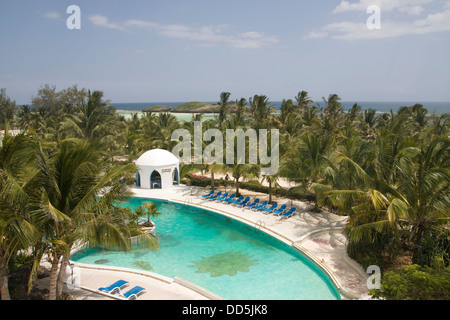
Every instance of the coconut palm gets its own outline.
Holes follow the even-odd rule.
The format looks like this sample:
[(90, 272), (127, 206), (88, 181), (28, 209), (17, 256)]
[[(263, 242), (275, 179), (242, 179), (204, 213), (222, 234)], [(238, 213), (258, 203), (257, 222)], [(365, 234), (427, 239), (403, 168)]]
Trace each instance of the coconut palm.
[[(325, 170), (333, 165), (332, 164), (329, 158), (329, 148), (324, 137), (319, 137), (311, 132), (304, 132), (299, 138), (298, 143), (290, 148), (283, 157), (280, 166), (280, 175), (287, 178), (291, 181), (304, 183), (308, 189), (323, 178)], [(316, 201), (315, 210), (318, 210), (319, 195), (316, 190)]]
[(278, 174), (274, 174), (276, 175), (264, 175), (261, 181), (261, 185), (263, 182), (263, 181), (267, 181), (269, 185), (269, 190), (268, 188), (269, 194), (269, 198), (268, 202), (271, 203), (272, 203), (272, 196), (273, 192), (272, 187), (275, 187), (275, 189), (280, 186), (279, 185), (277, 179), (279, 178)]
[(280, 111), (281, 111), (280, 115), (280, 119), (281, 123), (285, 123), (288, 116), (292, 115), (298, 112), (299, 110), (298, 106), (295, 105), (291, 99), (287, 100), (283, 100), (281, 106)]
[(29, 192), (32, 187), (30, 183), (35, 173), (33, 162), (33, 143), (26, 135), (20, 134), (14, 137), (8, 135), (8, 130), (7, 130), (0, 149), (0, 296), (1, 300), (10, 300), (8, 285), (8, 264), (10, 260), (14, 258), (18, 250), (22, 249), (26, 249), (35, 242), (38, 237), (37, 231), (34, 225), (30, 222), (29, 209), (30, 201)]
[(239, 99), (241, 100), (236, 100), (236, 111), (228, 120), (227, 128), (230, 128), (245, 127), (247, 122), (246, 117), (249, 111), (248, 109), (249, 109), (247, 105), (247, 100), (244, 98)]
[(158, 209), (157, 204), (153, 202), (149, 201), (147, 201), (142, 205), (136, 208), (135, 211), (139, 217), (144, 216), (148, 217), (147, 218), (146, 226), (150, 226), (154, 226), (153, 225), (150, 219), (151, 217), (155, 217), (161, 214), (161, 213), (157, 211)]
[(273, 114), (275, 110), (268, 97), (264, 95), (254, 95), (254, 97), (249, 99), (250, 109), (250, 113), (253, 119), (253, 123), (252, 127), (256, 130), (269, 127), (270, 118)]
[(220, 100), (217, 104), (221, 107), (220, 108), (218, 116), (218, 120), (219, 124), (222, 124), (226, 119), (230, 111), (230, 104), (229, 99), (231, 95), (231, 93), (229, 92), (222, 92), (220, 95)]
[(301, 111), (310, 108), (310, 106), (313, 102), (309, 96), (308, 92), (306, 91), (300, 91), (295, 98), (296, 102), (297, 100), (297, 104), (299, 111)]
[[(52, 265), (50, 277), (50, 291), (49, 300), (58, 298), (62, 282), (62, 274), (65, 270), (71, 250), (75, 243), (79, 242), (93, 246), (112, 246), (116, 248), (129, 249), (129, 241), (125, 220), (119, 209), (114, 206), (115, 202), (123, 201), (128, 194), (126, 185), (120, 182), (126, 175), (135, 172), (135, 168), (133, 164), (121, 165), (109, 165), (102, 161), (101, 144), (90, 141), (73, 139), (60, 142), (58, 146), (57, 153), (49, 157), (44, 150), (40, 149), (38, 156), (39, 181), (37, 209), (33, 213), (33, 218), (42, 230), (43, 245), (47, 248), (48, 257)], [(61, 271), (58, 276), (58, 266)], [(153, 243), (150, 238), (148, 244)]]
[(259, 177), (260, 171), (260, 167), (259, 165), (247, 164), (238, 164), (234, 163), (236, 164), (224, 164), (224, 169), (227, 173), (228, 171), (234, 179), (235, 183), (235, 193), (238, 197), (240, 195), (239, 191), (240, 183), (240, 179), (242, 178), (246, 179), (254, 177), (256, 178)]
[(173, 114), (167, 113), (161, 113), (158, 115), (147, 111), (142, 120), (142, 129), (140, 138), (145, 146), (145, 149), (158, 148), (167, 150), (171, 150), (177, 143), (173, 141), (171, 139), (172, 132), (180, 127), (178, 120)]
[[(448, 191), (450, 186), (450, 173), (449, 169), (450, 159), (450, 142), (448, 138), (436, 138), (428, 146), (419, 148), (410, 146), (402, 148), (394, 158), (394, 173), (386, 180), (383, 174), (375, 175), (369, 173), (348, 157), (341, 155), (341, 160), (350, 164), (356, 176), (359, 180), (355, 185), (354, 189), (344, 190), (331, 190), (324, 194), (333, 204), (350, 210), (351, 214), (349, 222), (349, 248), (357, 247), (359, 251), (362, 247), (357, 244), (364, 243), (365, 249), (390, 250), (386, 237), (396, 237), (402, 230), (409, 233), (409, 240), (414, 244), (413, 257), (413, 262), (417, 263), (419, 259), (422, 240), (427, 230), (447, 224), (450, 215), (448, 209), (450, 205), (450, 200)], [(354, 201), (348, 201), (351, 196)]]
[(69, 115), (65, 120), (63, 124), (62, 129), (69, 132), (69, 136), (90, 139), (98, 139), (103, 138), (109, 135), (113, 135), (114, 122), (115, 118), (115, 108), (108, 105), (108, 101), (103, 101), (103, 92), (99, 91), (90, 92), (89, 90), (87, 101), (78, 106), (78, 112), (75, 114)]

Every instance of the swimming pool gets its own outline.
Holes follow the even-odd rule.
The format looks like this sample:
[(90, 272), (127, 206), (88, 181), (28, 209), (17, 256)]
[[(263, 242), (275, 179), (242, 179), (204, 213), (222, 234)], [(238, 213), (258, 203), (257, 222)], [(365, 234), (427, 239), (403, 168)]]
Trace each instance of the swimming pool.
[(160, 250), (136, 249), (127, 253), (119, 251), (103, 251), (99, 249), (83, 249), (72, 256), (72, 261), (89, 264), (98, 264), (151, 271), (169, 277), (179, 277), (198, 285), (226, 299), (235, 300), (333, 300), (340, 299), (340, 295), (331, 281), (321, 270), (295, 249), (269, 235), (243, 223), (205, 209), (154, 199), (131, 198), (127, 204), (132, 209), (147, 201), (151, 201), (157, 204), (161, 215), (152, 219), (156, 225), (156, 234), (159, 238)]

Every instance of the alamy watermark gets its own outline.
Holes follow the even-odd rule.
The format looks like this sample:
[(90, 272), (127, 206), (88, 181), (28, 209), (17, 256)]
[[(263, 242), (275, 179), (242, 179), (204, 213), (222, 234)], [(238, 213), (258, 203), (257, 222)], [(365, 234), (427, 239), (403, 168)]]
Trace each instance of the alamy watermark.
[[(209, 129), (202, 133), (202, 121), (194, 121), (194, 139), (193, 143), (190, 132), (186, 129), (177, 129), (172, 133), (171, 140), (180, 142), (171, 150), (173, 154), (178, 157), (180, 161), (186, 164), (190, 163), (201, 164), (224, 164), (224, 154), (226, 164), (261, 164), (261, 175), (273, 175), (277, 173), (279, 168), (279, 129), (270, 129), (270, 150), (268, 143), (268, 129), (262, 129), (259, 130), (249, 129), (245, 132), (241, 129), (227, 129), (225, 135), (225, 142), (222, 132), (218, 129)], [(212, 142), (203, 149), (203, 142), (211, 142)], [(192, 155), (191, 148), (193, 144), (194, 154)], [(247, 154), (246, 150), (248, 150), (248, 163), (246, 162)], [(248, 149), (246, 144), (248, 138)]]
[(369, 14), (373, 14), (367, 19), (366, 24), (367, 28), (371, 30), (377, 30), (381, 29), (381, 8), (376, 5), (372, 5), (368, 7), (366, 12)]
[(375, 265), (372, 265), (368, 267), (366, 273), (371, 274), (368, 278), (366, 284), (368, 289), (380, 289), (381, 287), (381, 270), (379, 266)]
[(71, 14), (66, 21), (66, 25), (69, 30), (72, 30), (77, 29), (77, 30), (81, 29), (81, 10), (79, 6), (75, 5), (70, 5), (69, 7), (68, 5), (66, 12), (67, 14)]
[[(69, 30), (77, 30), (81, 29), (81, 8), (77, 5), (71, 5), (67, 7), (66, 13), (71, 14), (66, 21), (66, 25)], [(366, 11), (369, 14), (373, 14), (367, 19), (366, 24), (367, 28), (371, 30), (377, 30), (381, 29), (381, 8), (377, 5), (370, 5)]]

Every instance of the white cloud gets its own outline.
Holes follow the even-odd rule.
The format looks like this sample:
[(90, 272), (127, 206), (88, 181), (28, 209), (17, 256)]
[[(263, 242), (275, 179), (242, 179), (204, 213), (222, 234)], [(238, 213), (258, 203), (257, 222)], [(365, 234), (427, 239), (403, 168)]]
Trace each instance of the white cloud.
[[(347, 1), (343, 1), (337, 6), (333, 12), (335, 14), (344, 12), (362, 10), (365, 12), (370, 5), (376, 5), (380, 6), (381, 12), (381, 29), (377, 30), (372, 30), (368, 28), (365, 21), (343, 21), (328, 24), (317, 30), (311, 32), (303, 39), (315, 39), (329, 37), (342, 40), (355, 40), (374, 39), (393, 38), (408, 35), (420, 35), (433, 33), (450, 31), (450, 1), (445, 2), (442, 9), (437, 13), (431, 13), (424, 15), (425, 5), (430, 3), (434, 0), (360, 0), (359, 2), (351, 3)], [(389, 13), (397, 10), (399, 14), (395, 15), (395, 19), (389, 19)], [(407, 17), (401, 15), (406, 13)]]
[(323, 31), (314, 31), (310, 32), (307, 36), (304, 37), (304, 39), (317, 39), (324, 38), (328, 36), (328, 32), (321, 30)]
[(232, 33), (229, 26), (222, 25), (194, 27), (178, 24), (163, 24), (142, 20), (128, 20), (122, 23), (110, 23), (107, 17), (100, 15), (89, 16), (89, 20), (96, 26), (98, 26), (125, 31), (131, 31), (135, 29), (143, 29), (150, 32), (153, 32), (165, 37), (195, 41), (200, 42), (201, 47), (210, 47), (222, 43), (235, 48), (259, 48), (277, 43), (279, 38), (272, 36), (268, 36), (261, 32), (254, 31), (242, 33)]
[(348, 1), (343, 1), (334, 9), (333, 13), (340, 13), (350, 11), (365, 11), (368, 7), (372, 5), (376, 5), (380, 7), (382, 11), (391, 12), (397, 10), (401, 12), (410, 14), (411, 15), (418, 15), (424, 10), (423, 6), (434, 1), (432, 0), (361, 0), (355, 3), (351, 3)]
[(98, 15), (93, 15), (88, 18), (90, 22), (96, 26), (106, 27), (107, 28), (120, 30), (124, 31), (126, 29), (121, 26), (117, 24), (111, 23), (109, 22), (107, 17), (100, 15), (96, 14)]
[(42, 16), (45, 18), (53, 20), (59, 20), (61, 17), (60, 13), (51, 11), (52, 12), (47, 12)]

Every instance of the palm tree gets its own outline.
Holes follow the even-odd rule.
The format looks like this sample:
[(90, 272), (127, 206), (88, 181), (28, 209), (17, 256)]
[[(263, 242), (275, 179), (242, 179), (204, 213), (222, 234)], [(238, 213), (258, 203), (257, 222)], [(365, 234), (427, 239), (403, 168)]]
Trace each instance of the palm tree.
[[(394, 160), (394, 172), (387, 180), (382, 174), (374, 175), (369, 173), (348, 157), (341, 155), (341, 161), (349, 163), (358, 179), (354, 189), (342, 190), (333, 190), (325, 192), (324, 196), (334, 204), (350, 211), (349, 230), (349, 240), (350, 248), (355, 247), (362, 249), (357, 243), (365, 243), (365, 249), (390, 250), (394, 249), (386, 241), (386, 236), (395, 237), (402, 230), (409, 233), (409, 240), (413, 242), (413, 263), (419, 263), (422, 239), (428, 230), (445, 225), (450, 217), (449, 211), (450, 203), (448, 192), (450, 185), (450, 172), (449, 168), (450, 160), (450, 140), (446, 138), (435, 138), (428, 146), (419, 148), (412, 146), (406, 146), (399, 151)], [(349, 201), (350, 196), (353, 200)]]
[(248, 113), (247, 100), (244, 98), (239, 99), (241, 100), (236, 100), (236, 111), (231, 117), (228, 121), (229, 121), (229, 123), (226, 128), (231, 128), (244, 127), (246, 124), (246, 114)]
[(0, 92), (0, 129), (5, 129), (6, 126), (14, 123), (15, 105), (15, 101), (12, 101), (6, 94), (6, 89), (1, 87)]
[[(38, 160), (40, 175), (38, 180), (40, 185), (36, 194), (38, 208), (33, 212), (33, 217), (43, 232), (43, 243), (46, 247), (49, 259), (52, 264), (50, 279), (50, 292), (49, 299), (55, 299), (59, 297), (62, 277), (67, 264), (71, 249), (77, 241), (93, 246), (99, 245), (125, 249), (129, 249), (129, 239), (125, 220), (119, 209), (114, 206), (115, 202), (123, 201), (128, 194), (127, 187), (121, 181), (126, 175), (135, 173), (135, 167), (131, 164), (122, 164), (110, 165), (102, 160), (101, 144), (90, 141), (70, 139), (59, 143), (57, 153), (50, 157), (40, 148)], [(148, 239), (147, 245), (152, 244), (152, 239)], [(61, 261), (60, 272), (58, 276), (58, 267)]]
[(33, 143), (26, 135), (20, 134), (14, 137), (8, 135), (7, 129), (0, 150), (0, 294), (1, 300), (10, 300), (8, 285), (8, 262), (15, 257), (18, 250), (22, 249), (26, 249), (35, 242), (38, 237), (37, 231), (34, 225), (30, 222), (29, 210), (30, 200), (29, 193), (31, 188), (30, 183), (34, 176), (33, 153)]
[(155, 217), (161, 214), (161, 213), (157, 211), (158, 209), (156, 203), (149, 201), (148, 201), (139, 207), (135, 209), (135, 211), (138, 215), (139, 216), (145, 216), (147, 217), (147, 221), (145, 225), (150, 227), (153, 226), (153, 225), (150, 219), (151, 217)]
[(254, 97), (249, 99), (250, 108), (250, 112), (253, 119), (253, 128), (257, 130), (263, 128), (268, 128), (270, 118), (275, 111), (268, 97), (264, 95), (254, 95)]
[[(314, 134), (309, 132), (305, 132), (300, 137), (297, 144), (288, 150), (283, 157), (280, 167), (280, 175), (285, 177), (292, 181), (305, 183), (307, 188), (320, 181), (323, 177), (326, 169), (332, 166), (332, 164), (328, 156), (329, 151), (328, 146), (324, 137), (319, 137)], [(317, 190), (316, 192), (316, 196), (315, 211), (319, 210), (318, 206), (319, 200), (319, 195)]]
[(272, 202), (272, 187), (276, 187), (275, 188), (279, 187), (279, 185), (277, 181), (278, 177), (279, 177), (278, 174), (274, 174), (276, 175), (264, 175), (262, 180), (261, 183), (265, 180), (266, 181), (269, 183), (269, 187), (268, 192), (269, 190), (269, 204), (273, 203)]
[(245, 179), (253, 177), (258, 177), (260, 173), (260, 167), (259, 165), (247, 164), (238, 164), (234, 163), (236, 164), (224, 164), (224, 170), (231, 173), (231, 175), (234, 179), (235, 183), (235, 193), (238, 197), (240, 195), (239, 190), (239, 186), (240, 188), (239, 182), (240, 178), (244, 178)]
[(167, 113), (161, 113), (158, 115), (147, 111), (142, 120), (142, 126), (141, 135), (140, 139), (145, 143), (146, 149), (159, 148), (167, 150), (171, 150), (177, 143), (173, 141), (171, 139), (172, 132), (180, 127), (178, 120), (173, 114)]
[(218, 104), (220, 107), (218, 118), (219, 124), (221, 125), (226, 119), (226, 118), (230, 111), (229, 108), (229, 99), (231, 95), (231, 93), (229, 92), (222, 92), (220, 95), (220, 100), (218, 103)]
[(446, 138), (434, 138), (429, 145), (416, 149), (412, 149), (412, 155), (405, 155), (403, 160), (399, 164), (400, 168), (399, 173), (402, 182), (399, 186), (399, 189), (406, 201), (407, 206), (401, 217), (406, 219), (411, 228), (412, 226), (410, 239), (414, 242), (413, 259), (413, 263), (419, 263), (422, 245), (422, 241), (426, 232), (431, 228), (445, 225), (450, 217), (450, 198), (449, 194), (450, 184), (450, 139)]
[(308, 109), (313, 102), (309, 96), (307, 91), (300, 91), (295, 98), (297, 102), (297, 105), (300, 111), (307, 109)]
[(18, 124), (19, 128), (25, 131), (29, 129), (31, 127), (32, 119), (32, 112), (31, 108), (27, 105), (23, 105), (19, 108), (18, 115)]
[(287, 100), (283, 100), (281, 106), (280, 111), (281, 111), (280, 115), (280, 119), (281, 123), (285, 123), (287, 118), (298, 112), (298, 106), (295, 105), (291, 99)]
[(115, 118), (115, 108), (108, 105), (108, 101), (103, 101), (103, 92), (99, 91), (90, 92), (89, 90), (87, 101), (82, 103), (78, 108), (77, 114), (69, 115), (63, 123), (63, 130), (70, 132), (70, 136), (89, 139), (98, 139), (103, 138), (109, 135), (113, 135), (113, 125)]

